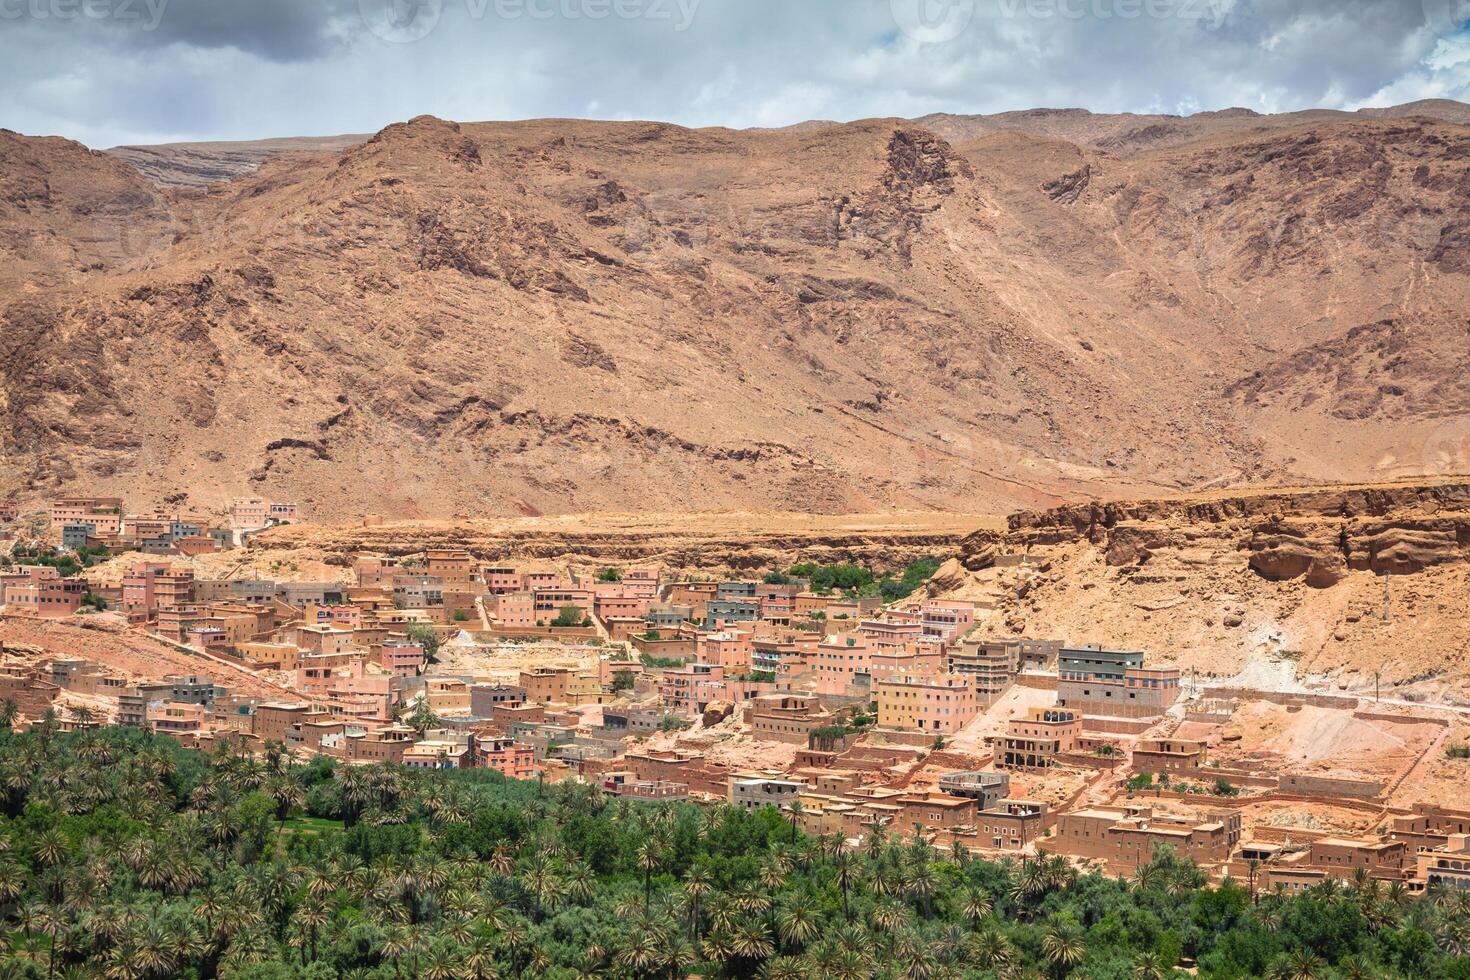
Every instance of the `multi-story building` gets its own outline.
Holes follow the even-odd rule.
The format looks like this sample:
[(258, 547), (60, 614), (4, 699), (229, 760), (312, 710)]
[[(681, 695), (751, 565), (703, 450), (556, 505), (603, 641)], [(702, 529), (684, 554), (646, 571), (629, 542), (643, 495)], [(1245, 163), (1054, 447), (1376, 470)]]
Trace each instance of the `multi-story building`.
[(53, 500), (50, 507), (50, 523), (52, 532), (59, 534), (68, 523), (92, 524), (98, 533), (115, 535), (120, 533), (122, 526), (123, 502), (121, 498), (101, 497), (66, 497)]
[(825, 708), (815, 695), (779, 693), (765, 695), (752, 699), (747, 718), (751, 726), (751, 736), (757, 740), (781, 742), (803, 746), (809, 745), (811, 731), (837, 724), (841, 718)]
[(974, 623), (975, 606), (973, 602), (957, 601), (925, 600), (920, 607), (922, 629), (924, 635), (938, 640), (943, 643), (948, 643), (967, 632)]
[(973, 681), (967, 677), (950, 673), (915, 677), (890, 677), (875, 683), (879, 727), (940, 733), (956, 733), (976, 717), (978, 708)]
[(58, 619), (72, 616), (78, 612), (87, 593), (87, 583), (81, 579), (65, 579), (50, 575), (30, 575), (23, 572), (18, 575), (4, 576), (4, 584), (0, 586), (0, 596), (9, 615), (43, 619)]
[(477, 718), (491, 718), (495, 707), (525, 704), (527, 698), (527, 692), (525, 688), (515, 685), (504, 685), (475, 684), (470, 686), (470, 714)]
[(478, 584), (474, 561), (468, 551), (449, 549), (432, 549), (425, 552), (425, 568), (428, 575), (438, 578), (445, 590), (468, 591), (473, 584)]
[(523, 779), (535, 778), (541, 770), (536, 766), (534, 749), (531, 745), (518, 743), (514, 739), (502, 737), (476, 738), (476, 765), (500, 772), (508, 778)]
[(1170, 772), (1202, 768), (1208, 763), (1208, 752), (1206, 744), (1195, 740), (1160, 738), (1139, 740), (1134, 747), (1131, 764), (1133, 769), (1140, 772)]
[(1062, 649), (1059, 655), (1058, 678), (1058, 704), (1091, 715), (1130, 718), (1160, 717), (1177, 700), (1180, 690), (1180, 672), (1175, 668), (1145, 668), (1143, 652), (1106, 649), (1098, 645)]
[(730, 782), (729, 799), (733, 805), (746, 810), (754, 810), (766, 806), (789, 808), (808, 787), (805, 783), (799, 781), (751, 775), (733, 777)]
[(1103, 861), (1113, 872), (1128, 872), (1152, 861), (1156, 846), (1168, 845), (1180, 859), (1192, 859), (1202, 866), (1219, 866), (1227, 863), (1240, 840), (1242, 822), (1239, 812), (1221, 811), (1186, 817), (1157, 813), (1151, 806), (1129, 806), (1120, 808), (1102, 807), (1088, 808), (1060, 815), (1054, 836), (1047, 845), (1063, 854)]
[(1031, 708), (1024, 718), (1010, 720), (1006, 733), (999, 737), (995, 763), (1002, 768), (1030, 769), (1047, 768), (1055, 765), (1058, 754), (1074, 751), (1082, 734), (1083, 722), (1081, 712), (1059, 707)]
[(979, 811), (992, 810), (1008, 797), (1010, 789), (1010, 775), (1003, 772), (978, 771), (946, 773), (940, 777), (939, 787), (942, 792), (950, 796), (963, 797), (975, 800)]
[(571, 669), (556, 667), (542, 667), (520, 671), (518, 686), (524, 693), (524, 701), (545, 704), (566, 702), (568, 697), (568, 687), (574, 673)]
[(126, 609), (144, 612), (151, 617), (161, 611), (183, 607), (195, 601), (193, 571), (186, 567), (176, 569), (167, 563), (142, 562), (136, 564), (122, 577), (123, 604)]

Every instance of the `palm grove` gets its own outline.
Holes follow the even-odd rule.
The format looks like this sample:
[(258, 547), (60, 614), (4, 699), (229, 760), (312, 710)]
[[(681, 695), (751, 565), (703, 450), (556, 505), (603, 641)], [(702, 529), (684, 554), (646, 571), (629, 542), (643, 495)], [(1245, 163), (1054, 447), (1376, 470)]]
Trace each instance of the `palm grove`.
[(338, 767), (323, 759), (295, 765), (278, 744), (253, 757), (221, 748), (208, 756), (138, 731), (115, 729), (61, 735), (47, 723), (23, 734), (0, 733), (0, 892), (6, 977), (428, 978), (614, 977), (921, 978), (961, 977), (1142, 978), (1181, 976), (1189, 963), (1208, 977), (1470, 977), (1470, 900), (1463, 894), (1411, 899), (1398, 888), (1362, 880), (1256, 900), (1234, 883), (1207, 888), (1198, 869), (1163, 852), (1129, 880), (1076, 872), (1057, 856), (994, 864), (871, 828), (858, 849), (800, 832), (791, 813), (612, 802), (587, 785), (514, 782), (487, 771), (423, 772), (395, 767)]

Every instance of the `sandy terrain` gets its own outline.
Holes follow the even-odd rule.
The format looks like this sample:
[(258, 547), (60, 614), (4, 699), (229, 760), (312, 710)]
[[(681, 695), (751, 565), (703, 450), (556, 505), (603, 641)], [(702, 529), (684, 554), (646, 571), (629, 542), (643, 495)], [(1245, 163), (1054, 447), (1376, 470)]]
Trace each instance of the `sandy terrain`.
[(1236, 734), (1241, 740), (1233, 742), (1221, 741), (1212, 750), (1212, 759), (1228, 766), (1241, 762), (1251, 765), (1267, 765), (1274, 770), (1289, 769), (1325, 774), (1390, 779), (1406, 771), (1442, 734), (1441, 727), (1428, 722), (1393, 722), (1355, 718), (1352, 711), (1311, 706), (1295, 708), (1263, 702), (1243, 703), (1230, 723), (1222, 727), (1221, 738)]
[(39, 656), (23, 652), (25, 659), (78, 657), (98, 664), (133, 679), (160, 678), (170, 674), (198, 674), (212, 677), (235, 693), (252, 696), (281, 697), (291, 693), (252, 672), (201, 655), (191, 654), (123, 628), (113, 616), (95, 616), (60, 622), (35, 621), (13, 617), (0, 618), (0, 640), (6, 647), (19, 646), (41, 651)]
[(1453, 745), (1470, 745), (1470, 721), (1456, 720), (1444, 734), (1444, 738), (1436, 745), (1396, 788), (1390, 798), (1390, 803), (1396, 806), (1411, 807), (1421, 803), (1465, 807), (1470, 806), (1470, 759), (1451, 759), (1445, 753), (1446, 747)]
[(541, 667), (564, 667), (585, 670), (595, 666), (599, 653), (606, 652), (606, 648), (573, 647), (552, 643), (514, 643), (480, 642), (467, 632), (462, 632), (459, 636), (445, 642), (440, 649), (435, 673), (459, 676), (469, 675), (489, 683), (515, 683), (521, 670), (528, 670)]

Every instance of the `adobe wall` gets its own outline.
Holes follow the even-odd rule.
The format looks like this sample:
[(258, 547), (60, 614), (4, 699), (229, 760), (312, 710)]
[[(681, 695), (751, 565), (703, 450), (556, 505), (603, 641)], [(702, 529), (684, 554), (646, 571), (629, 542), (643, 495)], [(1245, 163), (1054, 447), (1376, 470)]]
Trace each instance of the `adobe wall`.
[(1220, 687), (1206, 687), (1202, 695), (1207, 698), (1235, 698), (1241, 701), (1263, 701), (1285, 706), (1308, 706), (1352, 710), (1356, 710), (1360, 704), (1360, 699), (1353, 696), (1341, 696), (1317, 694), (1266, 692), (1240, 688)]
[(1298, 793), (1311, 796), (1346, 797), (1365, 799), (1375, 799), (1382, 795), (1383, 786), (1382, 781), (1325, 776), (1303, 773), (1282, 773), (1279, 778), (1279, 789), (1285, 793)]
[(1157, 723), (1159, 717), (1139, 718), (1124, 718), (1108, 716), (1083, 715), (1083, 731), (1128, 735), (1136, 735), (1144, 733)]

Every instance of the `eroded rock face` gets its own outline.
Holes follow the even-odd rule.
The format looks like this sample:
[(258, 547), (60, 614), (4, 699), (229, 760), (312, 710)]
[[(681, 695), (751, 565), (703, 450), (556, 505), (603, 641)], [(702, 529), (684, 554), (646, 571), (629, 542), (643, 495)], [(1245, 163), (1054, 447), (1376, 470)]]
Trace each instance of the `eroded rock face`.
[(703, 727), (708, 728), (715, 726), (729, 717), (734, 712), (734, 706), (726, 701), (714, 701), (704, 711), (702, 717)]
[(1157, 557), (1187, 555), (1197, 564), (1202, 552), (1220, 566), (1242, 565), (1261, 578), (1273, 582), (1301, 581), (1313, 588), (1331, 588), (1354, 570), (1396, 575), (1414, 574), (1439, 564), (1470, 561), (1470, 482), (1428, 482), (1424, 483), (1279, 491), (1206, 498), (1082, 504), (1011, 516), (1007, 530), (978, 532), (963, 541), (959, 561), (971, 571), (995, 565), (1004, 555), (1043, 552), (1050, 546), (1085, 542), (1100, 550), (1107, 565), (1139, 573)]

